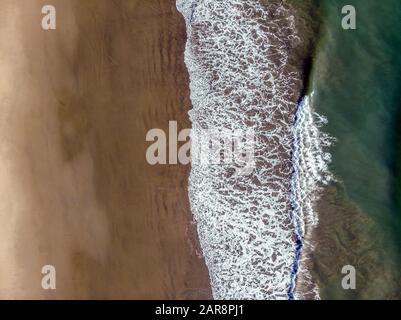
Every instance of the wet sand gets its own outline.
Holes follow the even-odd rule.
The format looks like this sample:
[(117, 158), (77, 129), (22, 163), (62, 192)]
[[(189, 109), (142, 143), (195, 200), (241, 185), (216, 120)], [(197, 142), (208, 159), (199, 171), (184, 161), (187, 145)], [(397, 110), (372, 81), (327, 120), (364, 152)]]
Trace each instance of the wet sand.
[[(57, 10), (57, 30), (45, 31), (41, 28), (41, 8), (48, 2), (41, 0), (19, 1), (3, 0), (0, 6), (0, 95), (1, 103), (0, 128), (0, 298), (67, 299), (187, 299), (211, 297), (208, 275), (203, 259), (199, 257), (199, 249), (188, 201), (187, 190), (188, 166), (151, 166), (146, 162), (145, 153), (149, 144), (145, 140), (146, 131), (154, 128), (168, 129), (168, 120), (177, 120), (180, 128), (189, 128), (187, 113), (190, 106), (187, 73), (183, 59), (185, 28), (183, 20), (176, 10), (174, 0), (52, 0)], [(41, 287), (41, 267), (48, 264), (55, 265), (57, 272), (57, 289), (44, 291)]]

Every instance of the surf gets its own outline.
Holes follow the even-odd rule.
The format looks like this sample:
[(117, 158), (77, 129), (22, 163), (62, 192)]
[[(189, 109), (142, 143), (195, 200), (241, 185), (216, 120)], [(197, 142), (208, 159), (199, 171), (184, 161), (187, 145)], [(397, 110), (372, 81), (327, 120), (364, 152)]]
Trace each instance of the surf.
[[(331, 154), (326, 151), (332, 144), (334, 140), (332, 137), (320, 129), (327, 124), (327, 119), (314, 111), (313, 106), (314, 91), (308, 95), (304, 96), (301, 100), (296, 111), (293, 132), (294, 137), (292, 158), (293, 170), (291, 180), (291, 195), (292, 211), (291, 213), (296, 236), (295, 257), (291, 278), (291, 283), (288, 292), (289, 299), (301, 298), (307, 294), (315, 299), (319, 299), (319, 288), (313, 282), (309, 271), (305, 266), (305, 261), (306, 255), (302, 252), (306, 242), (306, 248), (312, 252), (314, 245), (311, 239), (313, 231), (319, 221), (317, 212), (314, 208), (315, 203), (319, 197), (322, 187), (334, 180), (329, 168), (331, 161)], [(299, 290), (299, 295), (296, 294), (297, 280), (300, 270), (302, 275), (302, 288), (308, 288), (309, 292), (305, 292), (305, 290)]]
[[(215, 128), (233, 130), (253, 129), (256, 137), (254, 149), (255, 169), (248, 176), (237, 176), (233, 174), (238, 168), (234, 165), (207, 165), (193, 164), (188, 182), (190, 203), (204, 257), (208, 268), (214, 299), (286, 299), (295, 297), (297, 276), (302, 268), (302, 248), (304, 244), (306, 226), (315, 224), (317, 220), (311, 207), (314, 193), (317, 189), (317, 183), (324, 182), (320, 170), (326, 169), (321, 160), (328, 160), (317, 144), (325, 140), (317, 130), (319, 119), (312, 111), (307, 98), (300, 104), (292, 97), (297, 96), (302, 79), (300, 73), (289, 68), (289, 47), (294, 46), (301, 40), (296, 33), (294, 11), (283, 1), (272, 1), (266, 5), (257, 0), (240, 1), (228, 0), (223, 3), (209, 0), (197, 1), (177, 0), (177, 8), (185, 18), (188, 38), (185, 53), (185, 61), (189, 74), (192, 108), (189, 112), (192, 128), (191, 135), (195, 138), (205, 129)], [(309, 152), (309, 145), (313, 146), (313, 152)]]

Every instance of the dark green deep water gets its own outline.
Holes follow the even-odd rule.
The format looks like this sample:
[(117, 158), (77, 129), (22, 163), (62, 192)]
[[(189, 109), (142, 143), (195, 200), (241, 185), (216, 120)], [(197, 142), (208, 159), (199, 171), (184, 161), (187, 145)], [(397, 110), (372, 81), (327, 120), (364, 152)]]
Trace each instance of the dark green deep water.
[[(317, 43), (309, 87), (315, 94), (313, 104), (316, 111), (328, 117), (328, 124), (322, 129), (338, 140), (330, 149), (333, 159), (331, 167), (339, 182), (335, 187), (336, 196), (326, 197), (327, 205), (321, 203), (320, 210), (330, 212), (330, 225), (324, 226), (329, 234), (331, 228), (337, 233), (335, 242), (339, 252), (338, 265), (348, 263), (348, 258), (355, 265), (358, 276), (357, 290), (353, 292), (344, 292), (338, 284), (342, 276), (335, 275), (338, 270), (329, 270), (326, 265), (336, 265), (323, 252), (317, 256), (316, 271), (320, 276), (321, 298), (401, 298), (401, 209), (401, 0), (314, 0), (319, 9), (322, 24), (320, 35)], [(341, 26), (341, 8), (349, 3), (355, 6), (357, 15), (357, 30), (343, 30)], [(355, 215), (350, 221), (358, 225), (353, 227), (345, 222), (347, 215)]]

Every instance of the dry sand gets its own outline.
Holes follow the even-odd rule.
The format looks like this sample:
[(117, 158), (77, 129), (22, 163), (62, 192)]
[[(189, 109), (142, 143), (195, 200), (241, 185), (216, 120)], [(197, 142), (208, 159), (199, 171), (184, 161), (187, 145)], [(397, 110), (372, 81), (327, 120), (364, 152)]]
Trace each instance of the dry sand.
[[(2, 0), (0, 6), (0, 107), (0, 298), (67, 299), (103, 298), (142, 299), (211, 298), (210, 285), (204, 261), (198, 257), (199, 251), (187, 197), (187, 178), (189, 166), (150, 166), (145, 159), (146, 148), (145, 135), (150, 128), (168, 129), (168, 120), (177, 120), (181, 128), (189, 127), (187, 112), (190, 104), (186, 69), (183, 60), (185, 29), (183, 19), (175, 9), (175, 0), (52, 0), (57, 12), (57, 31), (44, 31), (41, 27), (41, 8), (49, 1), (37, 0), (22, 1)], [(41, 267), (48, 264), (55, 265), (57, 272), (57, 289), (44, 291), (41, 287)]]

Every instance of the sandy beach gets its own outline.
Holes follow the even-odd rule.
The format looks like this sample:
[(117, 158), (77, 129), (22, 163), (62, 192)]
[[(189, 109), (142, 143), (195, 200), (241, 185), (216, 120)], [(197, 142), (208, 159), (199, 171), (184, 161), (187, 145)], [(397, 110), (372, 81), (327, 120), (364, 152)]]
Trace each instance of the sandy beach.
[[(190, 299), (211, 297), (208, 273), (200, 252), (188, 202), (187, 187), (188, 166), (151, 166), (146, 162), (145, 153), (149, 144), (145, 140), (146, 133), (153, 128), (168, 129), (168, 120), (177, 120), (180, 129), (189, 127), (187, 112), (190, 106), (187, 73), (184, 63), (185, 28), (183, 19), (176, 9), (174, 0), (52, 0), (57, 10), (57, 30), (44, 31), (41, 27), (41, 8), (48, 2), (41, 0), (19, 1), (3, 0), (0, 6), (0, 96), (1, 102), (0, 125), (0, 225), (0, 298), (43, 299)], [(41, 267), (50, 264), (57, 269), (57, 290), (43, 290), (41, 286)]]

